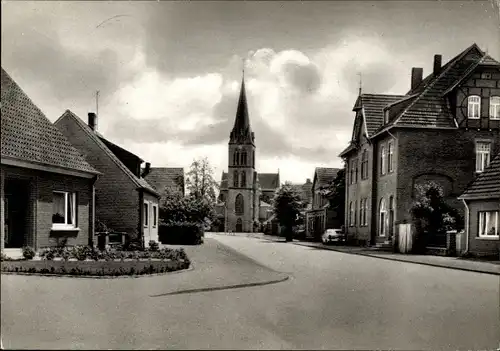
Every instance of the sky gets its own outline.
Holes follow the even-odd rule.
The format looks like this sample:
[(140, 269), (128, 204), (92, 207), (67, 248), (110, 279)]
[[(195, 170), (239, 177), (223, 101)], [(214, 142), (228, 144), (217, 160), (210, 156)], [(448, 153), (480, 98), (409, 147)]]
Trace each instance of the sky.
[(227, 166), (228, 157), (227, 144), (234, 120), (244, 64), (251, 127), (255, 133), (257, 150), (256, 167), (259, 172), (280, 172), (280, 180), (301, 183), (313, 177), (315, 167), (342, 167), (342, 160), (337, 156), (350, 142), (354, 117), (353, 107), (361, 84), (363, 93), (405, 94), (409, 90), (411, 67), (423, 67), (424, 76), (431, 72), (434, 54), (442, 54), (444, 63), (474, 43), (495, 58), (500, 60), (500, 25), (499, 0), (471, 1), (394, 1), (265, 1), (261, 2), (226, 1), (216, 2), (156, 1), (28, 2), (2, 1), (1, 56), (2, 67), (12, 76), (51, 121), (56, 121), (67, 108), (86, 121), (88, 112), (96, 112), (96, 91), (99, 90), (98, 113), (98, 129), (106, 138), (135, 153), (155, 167), (189, 167), (194, 158), (208, 157), (218, 179)]

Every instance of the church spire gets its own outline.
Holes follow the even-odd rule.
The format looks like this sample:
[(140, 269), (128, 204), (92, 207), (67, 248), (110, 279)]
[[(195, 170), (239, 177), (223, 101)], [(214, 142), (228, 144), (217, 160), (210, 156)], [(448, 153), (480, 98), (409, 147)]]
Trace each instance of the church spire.
[(244, 68), (240, 92), (234, 125), (230, 137), (230, 143), (249, 143), (253, 144), (254, 140), (254, 136), (250, 126), (249, 116), (247, 102), (245, 86), (244, 73)]

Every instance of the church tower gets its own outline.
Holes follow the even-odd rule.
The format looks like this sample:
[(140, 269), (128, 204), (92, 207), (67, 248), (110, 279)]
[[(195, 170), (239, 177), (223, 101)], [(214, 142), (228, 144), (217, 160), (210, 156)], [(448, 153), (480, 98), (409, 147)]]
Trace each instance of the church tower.
[(253, 227), (254, 219), (258, 218), (258, 212), (255, 206), (255, 195), (257, 178), (257, 174), (255, 170), (255, 138), (250, 126), (248, 109), (245, 88), (244, 76), (243, 75), (234, 125), (230, 135), (228, 146), (228, 157), (227, 196), (226, 202), (227, 208), (226, 218), (227, 224), (227, 229), (236, 232), (253, 232)]

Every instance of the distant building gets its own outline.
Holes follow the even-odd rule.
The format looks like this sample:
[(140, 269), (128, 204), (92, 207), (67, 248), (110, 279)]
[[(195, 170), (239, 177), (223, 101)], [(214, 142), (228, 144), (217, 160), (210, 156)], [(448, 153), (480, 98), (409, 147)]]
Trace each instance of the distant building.
[(137, 239), (147, 246), (150, 240), (158, 241), (158, 210), (160, 195), (141, 175), (141, 164), (145, 161), (129, 151), (124, 149), (108, 140), (97, 131), (97, 116), (93, 113), (88, 113), (88, 124), (87, 124), (68, 109), (54, 124), (82, 154), (90, 164), (102, 173), (95, 185), (95, 194), (96, 218), (114, 231), (127, 233), (131, 239)]
[(230, 134), (228, 149), (228, 172), (223, 172), (221, 179), (218, 212), (223, 212), (223, 216), (219, 215), (220, 227), (235, 232), (252, 232), (257, 229), (255, 225), (259, 219), (261, 201), (268, 204), (273, 197), (275, 192), (280, 186), (280, 180), (279, 173), (256, 173), (256, 151), (255, 136), (251, 129), (246, 96), (244, 78), (241, 87), (234, 126)]
[(1, 248), (6, 255), (19, 257), (23, 246), (29, 246), (37, 250), (44, 247), (56, 246), (66, 240), (68, 246), (93, 244), (94, 224), (94, 210), (93, 205), (94, 185), (100, 173), (87, 162), (81, 154), (47, 118), (10, 76), (1, 68), (1, 177), (0, 192), (1, 204), (0, 208)]
[(325, 191), (335, 178), (339, 170), (338, 168), (323, 168), (317, 167), (315, 171), (311, 189), (312, 204), (311, 209), (306, 212), (306, 236), (312, 238), (319, 238), (327, 228), (339, 228), (342, 224), (337, 221), (337, 213), (329, 208), (329, 202)]
[[(404, 95), (360, 94), (353, 108), (355, 115), (351, 144), (339, 155), (347, 162), (346, 185), (346, 228), (350, 238), (366, 243), (391, 246), (399, 223), (411, 222), (410, 210), (413, 202), (415, 186), (432, 180), (442, 185), (448, 203), (461, 211), (464, 207), (457, 199), (476, 176), (484, 171), (491, 159), (500, 149), (500, 64), (474, 44), (442, 66), (442, 55), (434, 55), (433, 71), (423, 80), (423, 69), (412, 68), (410, 90)], [(430, 242), (432, 246), (446, 246), (442, 239), (432, 236)]]
[(175, 168), (155, 167), (151, 168), (149, 163), (146, 163), (146, 167), (142, 170), (142, 174), (146, 181), (151, 185), (163, 196), (167, 192), (180, 194), (181, 196), (185, 196), (185, 177), (183, 168)]

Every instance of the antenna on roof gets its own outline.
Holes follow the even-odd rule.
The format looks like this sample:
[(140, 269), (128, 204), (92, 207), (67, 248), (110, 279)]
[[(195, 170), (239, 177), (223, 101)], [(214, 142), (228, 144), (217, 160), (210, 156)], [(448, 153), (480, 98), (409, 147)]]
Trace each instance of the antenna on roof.
[(97, 90), (96, 93), (96, 114), (98, 117), (98, 104), (99, 94), (99, 90)]
[(359, 95), (361, 95), (362, 91), (362, 74), (363, 73), (359, 72), (356, 74), (359, 75)]

